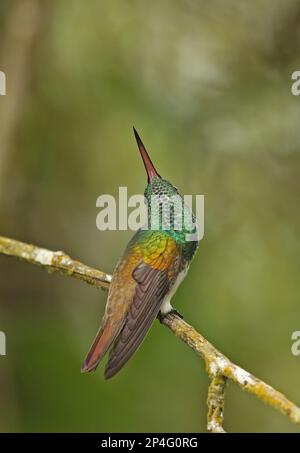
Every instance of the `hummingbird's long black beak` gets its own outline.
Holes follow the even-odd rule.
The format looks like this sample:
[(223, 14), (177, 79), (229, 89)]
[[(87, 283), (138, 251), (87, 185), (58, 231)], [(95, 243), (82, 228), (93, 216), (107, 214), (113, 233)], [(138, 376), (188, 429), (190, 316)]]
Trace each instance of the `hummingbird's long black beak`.
[(155, 176), (160, 178), (160, 176), (157, 172), (145, 148), (140, 137), (139, 136), (135, 128), (133, 126), (134, 133), (140, 152), (148, 177), (148, 184)]

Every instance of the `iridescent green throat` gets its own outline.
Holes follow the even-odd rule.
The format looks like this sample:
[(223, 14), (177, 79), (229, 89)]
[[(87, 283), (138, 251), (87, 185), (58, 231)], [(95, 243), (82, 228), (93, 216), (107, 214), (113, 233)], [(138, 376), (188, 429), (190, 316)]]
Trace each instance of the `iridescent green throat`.
[(145, 192), (148, 208), (148, 227), (149, 229), (161, 231), (171, 236), (177, 243), (184, 244), (188, 241), (188, 235), (196, 232), (195, 221), (195, 217), (188, 206), (184, 202), (183, 197), (179, 194), (177, 189), (170, 182), (155, 176), (147, 186)]

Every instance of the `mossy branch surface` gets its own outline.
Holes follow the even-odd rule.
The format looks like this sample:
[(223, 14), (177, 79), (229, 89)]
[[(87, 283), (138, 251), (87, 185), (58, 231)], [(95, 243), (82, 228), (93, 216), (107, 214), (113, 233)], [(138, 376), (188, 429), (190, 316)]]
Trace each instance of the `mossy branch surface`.
[[(207, 428), (209, 432), (225, 432), (223, 428), (225, 390), (227, 381), (232, 381), (242, 389), (247, 391), (288, 417), (291, 422), (300, 425), (300, 408), (281, 393), (266, 383), (235, 364), (217, 349), (188, 323), (175, 314), (169, 314), (160, 321), (189, 347), (202, 357), (205, 363), (207, 372), (211, 380), (208, 391), (208, 421)], [(107, 290), (111, 281), (110, 275), (86, 265), (73, 259), (62, 251), (53, 251), (5, 237), (0, 236), (0, 253), (44, 268), (51, 272), (58, 272), (81, 280), (95, 287)]]
[(225, 433), (223, 426), (224, 414), (225, 390), (227, 382), (227, 378), (222, 375), (217, 376), (212, 378), (208, 388), (208, 393), (207, 404), (208, 408), (207, 419), (207, 428), (208, 432), (217, 433)]

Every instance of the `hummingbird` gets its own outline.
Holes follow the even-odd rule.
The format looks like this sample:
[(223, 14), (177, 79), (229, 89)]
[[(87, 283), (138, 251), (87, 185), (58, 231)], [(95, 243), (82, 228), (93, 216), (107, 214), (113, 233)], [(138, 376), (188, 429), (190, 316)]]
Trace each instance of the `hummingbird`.
[[(139, 347), (157, 317), (161, 322), (163, 317), (170, 313), (175, 313), (182, 317), (171, 305), (171, 299), (185, 276), (199, 243), (198, 239), (188, 240), (187, 234), (192, 232), (197, 233), (195, 218), (190, 209), (184, 202), (177, 188), (158, 174), (137, 131), (133, 128), (135, 137), (144, 165), (147, 175), (147, 184), (144, 194), (147, 207), (148, 224), (147, 229), (143, 227), (136, 231), (126, 248), (115, 268), (110, 286), (104, 315), (98, 332), (81, 368), (82, 372), (89, 372), (95, 370), (103, 357), (109, 350), (109, 356), (104, 375), (105, 379), (109, 379), (117, 373), (131, 357)], [(175, 199), (179, 209), (169, 210), (169, 223), (165, 229), (162, 217), (163, 206)], [(188, 216), (192, 220), (188, 227), (176, 228), (176, 221)], [(159, 199), (161, 203), (158, 209), (154, 209), (154, 205)], [(155, 224), (155, 228), (148, 227), (151, 222)]]

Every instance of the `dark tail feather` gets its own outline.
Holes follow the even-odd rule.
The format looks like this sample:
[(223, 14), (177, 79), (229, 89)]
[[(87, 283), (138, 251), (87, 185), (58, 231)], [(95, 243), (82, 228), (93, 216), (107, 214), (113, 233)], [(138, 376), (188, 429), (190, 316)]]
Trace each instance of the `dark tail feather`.
[[(108, 362), (105, 369), (105, 379), (109, 379), (115, 375), (128, 361), (138, 348), (144, 339), (146, 335), (158, 313), (159, 307), (155, 311), (150, 317), (145, 320), (141, 329), (137, 330), (132, 338), (124, 343), (123, 334), (122, 336), (123, 330), (120, 334), (115, 341), (114, 345), (110, 352)], [(126, 330), (126, 324), (123, 329)]]
[(97, 334), (95, 339), (89, 351), (81, 368), (81, 372), (89, 372), (95, 370), (99, 364), (99, 363), (109, 348), (114, 338), (112, 338), (110, 330), (101, 327)]

